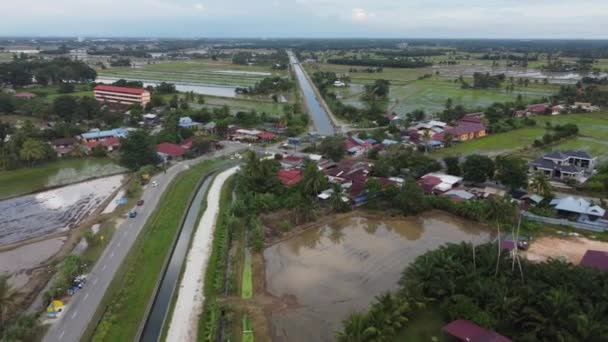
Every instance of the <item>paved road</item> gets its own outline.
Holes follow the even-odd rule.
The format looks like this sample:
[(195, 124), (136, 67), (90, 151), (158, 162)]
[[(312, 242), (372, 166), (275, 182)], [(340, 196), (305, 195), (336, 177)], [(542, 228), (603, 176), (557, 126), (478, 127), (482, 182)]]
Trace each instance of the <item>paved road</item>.
[(87, 285), (71, 299), (66, 310), (49, 330), (43, 340), (45, 342), (56, 342), (60, 341), (71, 342), (79, 341), (92, 318), (116, 272), (131, 248), (141, 230), (159, 202), (161, 195), (166, 189), (171, 180), (179, 173), (187, 169), (192, 165), (204, 160), (231, 154), (244, 148), (245, 145), (225, 142), (224, 148), (212, 155), (197, 158), (179, 163), (168, 169), (166, 173), (162, 173), (151, 179), (159, 183), (158, 187), (146, 186), (142, 198), (145, 202), (144, 206), (137, 208), (138, 214), (136, 218), (127, 220), (119, 227), (102, 255), (88, 276)]

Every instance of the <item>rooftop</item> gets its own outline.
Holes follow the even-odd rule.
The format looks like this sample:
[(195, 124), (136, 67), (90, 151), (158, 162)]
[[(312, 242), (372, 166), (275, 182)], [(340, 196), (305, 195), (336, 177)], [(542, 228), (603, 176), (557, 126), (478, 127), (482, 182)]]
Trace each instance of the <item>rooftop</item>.
[(583, 257), (579, 265), (590, 267), (594, 267), (599, 269), (603, 271), (608, 271), (608, 252), (604, 251), (588, 250)]
[(140, 95), (148, 91), (142, 88), (120, 87), (116, 86), (99, 84), (95, 88), (96, 91), (105, 91), (119, 93), (138, 95)]
[(290, 186), (295, 184), (299, 182), (301, 179), (303, 174), (302, 170), (296, 169), (281, 169), (277, 172), (277, 176), (281, 183), (286, 186)]
[(181, 146), (176, 144), (165, 142), (164, 142), (157, 145), (156, 150), (159, 153), (167, 155), (173, 157), (177, 157), (182, 156), (186, 153), (185, 149)]
[(565, 160), (571, 158), (593, 159), (593, 157), (586, 152), (585, 151), (577, 150), (567, 150), (565, 151), (554, 151), (547, 154), (542, 157), (544, 158), (561, 160)]
[(555, 209), (558, 210), (583, 214), (595, 216), (603, 217), (605, 213), (604, 209), (596, 205), (592, 205), (591, 203), (586, 200), (582, 198), (577, 198), (570, 196), (564, 198), (560, 198), (552, 200), (550, 204), (555, 206)]

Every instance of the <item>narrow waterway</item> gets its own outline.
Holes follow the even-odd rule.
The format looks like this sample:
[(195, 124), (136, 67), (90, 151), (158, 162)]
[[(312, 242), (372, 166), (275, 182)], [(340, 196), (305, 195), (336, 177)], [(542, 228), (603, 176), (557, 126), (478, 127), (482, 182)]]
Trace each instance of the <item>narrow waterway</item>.
[(297, 80), (304, 96), (304, 99), (318, 133), (323, 136), (332, 136), (335, 134), (335, 130), (331, 123), (328, 113), (325, 110), (321, 105), (314, 92), (313, 86), (306, 77), (305, 73), (295, 55), (290, 50), (289, 54), (290, 62), (296, 75)]
[(177, 242), (171, 256), (168, 266), (162, 279), (160, 287), (157, 292), (152, 308), (146, 320), (143, 331), (140, 337), (140, 341), (150, 342), (159, 340), (171, 301), (190, 242), (194, 228), (197, 222), (198, 215), (200, 211), (200, 206), (215, 175), (214, 173), (208, 175), (199, 189), (188, 211)]

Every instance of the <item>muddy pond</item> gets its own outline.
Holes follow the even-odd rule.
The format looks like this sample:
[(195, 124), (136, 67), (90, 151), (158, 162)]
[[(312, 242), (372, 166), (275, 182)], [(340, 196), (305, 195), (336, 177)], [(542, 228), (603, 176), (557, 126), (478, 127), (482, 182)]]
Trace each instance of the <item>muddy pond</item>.
[(480, 244), (491, 239), (490, 231), (472, 222), (460, 219), (443, 212), (431, 211), (419, 216), (406, 218), (387, 218), (358, 213), (346, 218), (337, 219), (308, 230), (290, 239), (271, 246), (264, 251), (266, 274), (266, 286), (269, 293), (278, 297), (285, 295), (294, 296), (299, 304), (295, 309), (274, 313), (270, 317), (273, 341), (332, 341), (336, 331), (341, 330), (343, 320), (352, 312), (367, 310), (375, 296), (397, 288), (397, 283), (404, 268), (417, 257), (448, 242), (458, 243), (464, 241)]

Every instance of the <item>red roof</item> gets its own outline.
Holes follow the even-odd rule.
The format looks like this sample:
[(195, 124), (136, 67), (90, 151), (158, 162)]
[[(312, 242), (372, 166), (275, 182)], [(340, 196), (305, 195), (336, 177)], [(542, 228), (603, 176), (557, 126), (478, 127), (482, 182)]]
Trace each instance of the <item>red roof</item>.
[(302, 170), (296, 169), (281, 169), (277, 172), (277, 176), (283, 185), (288, 186), (294, 185), (294, 184), (298, 183), (301, 179), (303, 174)]
[(277, 136), (275, 134), (268, 132), (262, 132), (258, 134), (258, 137), (262, 139), (269, 140), (275, 139)]
[(535, 105), (530, 105), (526, 108), (530, 111), (538, 113), (544, 113), (549, 106), (545, 104), (533, 104)]
[(137, 88), (121, 87), (108, 85), (104, 85), (100, 84), (95, 87), (96, 92), (97, 91), (105, 91), (119, 93), (129, 94), (140, 95), (147, 91), (146, 90), (142, 88)]
[(418, 181), (419, 186), (423, 189), (425, 193), (432, 193), (434, 187), (442, 183), (442, 181), (440, 178), (433, 176), (425, 176), (419, 180)]
[(443, 141), (445, 134), (450, 133), (456, 137), (456, 138), (461, 135), (480, 132), (487, 129), (484, 124), (474, 122), (466, 121), (459, 121), (458, 125), (452, 128), (447, 128), (444, 132), (435, 134), (432, 137), (433, 140), (438, 141)]
[(119, 138), (115, 137), (109, 137), (107, 138), (99, 141), (95, 140), (90, 140), (85, 143), (88, 148), (91, 149), (99, 145), (106, 147), (116, 147), (120, 145), (120, 141)]
[(165, 142), (164, 143), (158, 144), (156, 150), (160, 153), (165, 154), (172, 157), (176, 157), (183, 156), (185, 153), (185, 149), (179, 145), (171, 143)]
[(180, 146), (185, 149), (187, 150), (191, 148), (192, 147), (194, 138), (192, 137), (190, 137), (181, 142)]
[(442, 330), (446, 333), (459, 339), (462, 341), (473, 342), (511, 342), (511, 340), (493, 331), (485, 329), (470, 321), (466, 320), (455, 320), (443, 327)]
[(592, 250), (588, 250), (583, 257), (579, 265), (590, 267), (594, 267), (599, 269), (603, 271), (608, 271), (608, 252), (602, 251)]
[(35, 94), (28, 92), (19, 92), (14, 94), (14, 97), (21, 98), (32, 98), (36, 96)]

